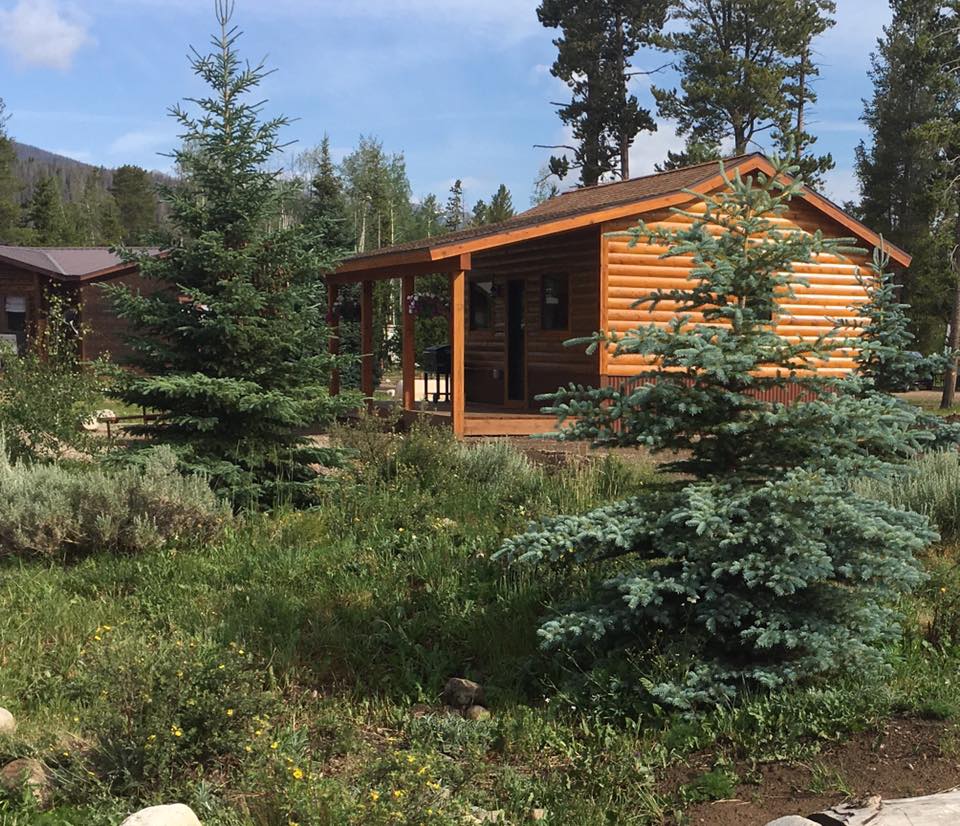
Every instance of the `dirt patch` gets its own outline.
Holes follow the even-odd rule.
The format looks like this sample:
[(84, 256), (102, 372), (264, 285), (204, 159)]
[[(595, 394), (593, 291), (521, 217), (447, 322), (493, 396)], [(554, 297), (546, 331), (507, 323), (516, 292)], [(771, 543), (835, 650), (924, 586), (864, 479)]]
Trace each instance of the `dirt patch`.
[[(785, 815), (809, 815), (850, 799), (861, 799), (876, 793), (888, 799), (918, 796), (944, 791), (960, 785), (960, 752), (957, 726), (953, 723), (894, 718), (879, 731), (856, 734), (845, 742), (827, 748), (808, 762), (797, 764), (776, 763), (752, 765), (745, 761), (736, 765), (735, 770), (741, 780), (732, 799), (694, 805), (686, 810), (684, 823), (690, 826), (760, 826)], [(704, 755), (687, 766), (689, 781), (712, 768), (709, 755)]]

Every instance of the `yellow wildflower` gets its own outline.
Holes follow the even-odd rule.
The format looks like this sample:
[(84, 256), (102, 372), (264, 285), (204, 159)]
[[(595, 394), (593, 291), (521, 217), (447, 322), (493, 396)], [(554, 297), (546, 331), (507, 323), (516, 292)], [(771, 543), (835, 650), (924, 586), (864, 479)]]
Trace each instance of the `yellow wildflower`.
[(234, 710), (233, 708), (229, 708), (227, 709), (226, 710), (226, 716), (231, 717), (234, 715)]
[(371, 790), (369, 794), (371, 800), (375, 802), (380, 799), (380, 793), (376, 790)]
[(304, 776), (304, 772), (298, 767), (293, 769), (292, 774), (293, 778), (297, 780), (301, 780)]

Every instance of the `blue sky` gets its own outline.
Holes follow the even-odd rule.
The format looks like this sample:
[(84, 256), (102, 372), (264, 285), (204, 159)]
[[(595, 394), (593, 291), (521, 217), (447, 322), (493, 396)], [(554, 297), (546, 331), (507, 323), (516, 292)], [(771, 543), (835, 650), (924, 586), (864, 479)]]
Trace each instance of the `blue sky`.
[[(298, 118), (288, 131), (295, 152), (315, 145), (326, 130), (338, 155), (352, 148), (361, 134), (379, 136), (387, 150), (404, 152), (415, 196), (435, 192), (443, 196), (453, 180), (462, 177), (469, 202), (488, 197), (502, 181), (512, 189), (516, 207), (527, 207), (535, 174), (550, 152), (533, 148), (534, 144), (563, 142), (564, 132), (549, 101), (564, 99), (564, 89), (548, 72), (555, 53), (552, 35), (536, 21), (537, 0), (237, 0), (236, 21), (245, 32), (240, 49), (250, 60), (265, 57), (276, 70), (263, 87), (271, 111)], [(8, 129), (16, 139), (93, 163), (114, 166), (127, 162), (163, 169), (169, 162), (159, 154), (176, 145), (176, 126), (165, 114), (171, 103), (202, 92), (185, 59), (190, 45), (205, 50), (213, 25), (212, 0), (0, 0), (0, 92), (12, 116)], [(838, 25), (817, 44), (822, 66), (819, 103), (810, 126), (839, 163), (827, 182), (826, 193), (840, 201), (854, 196), (853, 150), (865, 133), (859, 119), (863, 98), (870, 94), (869, 55), (890, 14), (885, 0), (838, 0)], [(633, 174), (645, 173), (680, 143), (667, 123), (655, 135), (640, 137), (633, 153)], [(651, 68), (665, 63), (663, 54), (652, 53), (638, 58), (638, 68)], [(635, 89), (641, 100), (650, 101), (647, 79)], [(669, 85), (670, 75), (659, 75), (657, 84)]]

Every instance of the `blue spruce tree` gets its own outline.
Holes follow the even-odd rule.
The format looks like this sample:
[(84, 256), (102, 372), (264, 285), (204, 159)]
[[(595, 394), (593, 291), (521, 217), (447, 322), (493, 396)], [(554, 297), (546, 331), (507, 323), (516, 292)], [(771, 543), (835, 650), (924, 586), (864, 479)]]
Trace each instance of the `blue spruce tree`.
[[(884, 474), (920, 450), (930, 437), (907, 407), (878, 394), (862, 394), (856, 380), (831, 378), (813, 369), (835, 350), (850, 344), (839, 331), (818, 341), (790, 341), (778, 334), (774, 321), (803, 279), (793, 265), (851, 252), (850, 243), (778, 228), (777, 220), (803, 188), (790, 165), (776, 160), (777, 175), (728, 179), (724, 191), (702, 197), (705, 213), (679, 211), (693, 222), (684, 231), (638, 225), (632, 239), (668, 248), (663, 258), (686, 257), (693, 261), (688, 286), (654, 293), (639, 303), (675, 302), (680, 314), (669, 326), (642, 326), (621, 336), (599, 333), (590, 346), (645, 356), (650, 367), (631, 388), (565, 389), (552, 396), (552, 410), (565, 425), (560, 439), (589, 441), (598, 446), (643, 446), (662, 458), (665, 481), (648, 492), (584, 514), (551, 519), (506, 542), (497, 556), (518, 565), (598, 567), (602, 581), (579, 605), (569, 606), (540, 628), (545, 647), (646, 651), (657, 640), (670, 640), (677, 671), (649, 687), (655, 699), (683, 708), (728, 700), (745, 686), (773, 688), (847, 671), (883, 673), (886, 646), (898, 633), (895, 599), (923, 578), (914, 556), (937, 537), (923, 517), (854, 494), (853, 481), (866, 474)], [(770, 400), (766, 390), (791, 383), (800, 399), (790, 406)]]

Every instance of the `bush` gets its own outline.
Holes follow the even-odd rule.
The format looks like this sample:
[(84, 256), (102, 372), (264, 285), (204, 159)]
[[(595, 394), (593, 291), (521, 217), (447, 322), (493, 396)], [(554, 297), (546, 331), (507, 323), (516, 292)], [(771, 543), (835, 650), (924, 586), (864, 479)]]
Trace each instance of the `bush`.
[(93, 468), (70, 469), (61, 465), (40, 465), (9, 461), (0, 444), (0, 555), (71, 558), (96, 552), (135, 553), (156, 549), (173, 538), (200, 542), (215, 535), (229, 516), (229, 509), (219, 501), (202, 478), (181, 476), (176, 470), (176, 458), (170, 449), (151, 450), (142, 467), (109, 472)]
[(115, 792), (143, 794), (159, 787), (168, 790), (193, 777), (199, 769), (239, 763), (256, 755), (269, 755), (277, 746), (273, 725), (280, 701), (265, 681), (269, 674), (264, 665), (235, 642), (225, 646), (194, 640), (170, 640), (148, 637), (130, 638), (114, 643), (111, 627), (102, 625), (90, 636), (70, 686), (78, 701), (91, 704), (94, 716), (90, 721), (95, 744), (88, 757), (96, 775)]
[(101, 381), (102, 363), (80, 364), (75, 335), (64, 320), (67, 304), (54, 292), (47, 295), (49, 321), (38, 340), (33, 342), (29, 351), (20, 356), (0, 352), (4, 366), (0, 372), (0, 428), (5, 436), (9, 453), (15, 458), (29, 458), (33, 460), (54, 460), (70, 454), (89, 454), (103, 444), (83, 429), (83, 422), (90, 417), (101, 399)]
[(944, 541), (960, 538), (960, 455), (954, 450), (946, 452), (936, 452), (922, 455), (908, 465), (895, 478), (878, 480), (872, 479), (862, 480), (857, 487), (859, 493), (866, 497), (885, 501), (901, 509), (914, 511), (928, 517), (937, 527)]

